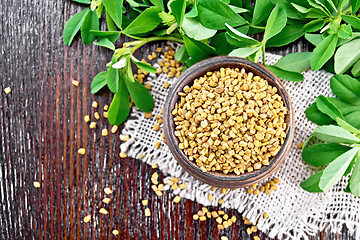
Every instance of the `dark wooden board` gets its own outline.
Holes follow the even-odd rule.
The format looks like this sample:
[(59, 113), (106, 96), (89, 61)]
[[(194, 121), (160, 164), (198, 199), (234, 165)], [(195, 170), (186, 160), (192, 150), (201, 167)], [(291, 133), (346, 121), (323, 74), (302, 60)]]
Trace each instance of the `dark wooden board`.
[[(83, 121), (83, 115), (95, 113), (90, 103), (96, 99), (101, 107), (110, 102), (110, 95), (105, 91), (96, 96), (90, 95), (90, 86), (93, 76), (100, 71), (105, 70), (105, 64), (110, 60), (110, 52), (93, 45), (86, 46), (77, 40), (71, 47), (64, 46), (61, 38), (64, 21), (83, 8), (78, 4), (70, 1), (38, 0), (9, 1), (1, 0), (0, 21), (0, 64), (1, 68), (0, 119), (0, 239), (115, 239), (110, 230), (118, 229), (120, 233), (117, 239), (218, 239), (223, 235), (231, 236), (231, 239), (251, 239), (246, 235), (243, 223), (239, 221), (227, 230), (219, 232), (214, 221), (199, 222), (192, 220), (192, 215), (202, 206), (189, 200), (183, 200), (178, 204), (172, 204), (172, 193), (167, 191), (161, 199), (153, 193), (150, 187), (150, 177), (153, 171), (150, 167), (134, 159), (119, 159), (119, 133), (105, 137), (101, 137), (101, 129), (109, 126), (103, 118), (99, 121), (96, 130), (91, 130)], [(98, 210), (105, 205), (100, 201), (104, 196), (103, 189), (106, 185), (113, 188), (112, 201), (107, 207), (109, 215), (99, 215)], [(342, 235), (319, 233), (314, 239), (351, 239), (345, 228)], [(141, 199), (149, 199), (152, 215), (147, 219), (143, 214), (144, 209), (140, 204)], [(284, 49), (281, 53), (306, 49), (307, 45), (300, 42), (290, 48)], [(79, 147), (87, 147), (87, 152), (84, 156), (76, 154)], [(94, 217), (89, 223), (83, 223), (83, 216), (90, 214)], [(9, 85), (12, 89), (12, 93), (6, 96), (3, 89)], [(80, 80), (80, 86), (76, 87), (71, 84), (72, 79)], [(33, 188), (34, 180), (40, 180), (41, 188)], [(151, 46), (145, 46), (140, 54), (146, 54)], [(242, 218), (235, 210), (230, 210), (229, 214)], [(260, 239), (269, 239), (259, 232)]]

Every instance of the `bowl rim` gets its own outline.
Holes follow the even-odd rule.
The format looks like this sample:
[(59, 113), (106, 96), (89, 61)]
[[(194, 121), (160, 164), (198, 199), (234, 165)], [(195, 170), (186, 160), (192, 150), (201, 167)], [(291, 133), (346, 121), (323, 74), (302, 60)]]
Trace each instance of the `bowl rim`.
[[(285, 157), (289, 151), (293, 140), (295, 127), (294, 126), (294, 113), (289, 94), (288, 94), (279, 78), (268, 69), (262, 65), (243, 58), (224, 56), (218, 56), (203, 60), (195, 64), (186, 70), (175, 83), (172, 87), (166, 99), (163, 119), (165, 139), (172, 153), (181, 166), (191, 175), (203, 181), (205, 181), (201, 176), (208, 179), (212, 179), (221, 183), (244, 182), (250, 182), (253, 178), (260, 177), (259, 181), (269, 175), (284, 161)], [(269, 85), (275, 86), (281, 94), (284, 104), (287, 109), (287, 117), (290, 118), (287, 125), (285, 140), (277, 154), (269, 160), (269, 165), (265, 166), (263, 165), (260, 169), (238, 175), (234, 173), (225, 174), (218, 171), (214, 172), (210, 171), (204, 172), (193, 162), (189, 160), (187, 155), (178, 146), (179, 139), (174, 135), (175, 125), (172, 115), (172, 111), (175, 105), (181, 97), (177, 93), (182, 91), (182, 88), (186, 85), (191, 85), (194, 80), (209, 71), (214, 71), (223, 67), (229, 67), (229, 65), (238, 65), (237, 68), (247, 68), (246, 72), (260, 72), (269, 83)], [(198, 174), (194, 174), (190, 171), (194, 171)]]

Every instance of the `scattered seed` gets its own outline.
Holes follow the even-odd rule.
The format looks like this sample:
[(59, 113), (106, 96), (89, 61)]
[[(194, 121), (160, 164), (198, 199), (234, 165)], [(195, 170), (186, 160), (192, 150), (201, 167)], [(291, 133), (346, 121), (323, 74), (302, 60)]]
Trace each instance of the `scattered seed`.
[(200, 216), (199, 219), (201, 221), (206, 221), (206, 216)]
[(84, 117), (84, 121), (87, 122), (91, 121), (90, 120), (90, 116), (89, 115), (85, 115)]
[(144, 206), (148, 205), (148, 200), (142, 200), (142, 205)]
[(112, 200), (109, 198), (105, 198), (101, 201), (104, 202), (106, 204), (107, 204)]
[(118, 128), (118, 126), (117, 125), (113, 125), (111, 129), (111, 133), (113, 133), (113, 134), (117, 132)]
[(12, 93), (10, 92), (12, 91), (10, 87), (6, 87), (4, 90), (6, 94)]
[(171, 188), (175, 191), (178, 187), (179, 186), (175, 183), (171, 185)]
[(94, 129), (96, 126), (96, 122), (91, 122), (89, 126), (91, 128), (89, 129)]
[(120, 135), (120, 140), (122, 141), (126, 141), (124, 142), (128, 141), (130, 136), (128, 135)]
[(179, 197), (178, 195), (174, 197), (173, 202), (178, 203), (180, 202), (181, 198), (182, 197)]
[(35, 188), (40, 188), (41, 184), (40, 186), (40, 182), (36, 181), (35, 182), (34, 180), (33, 185)]
[(127, 156), (128, 155), (124, 152), (122, 152), (119, 154), (120, 158), (126, 158)]
[(112, 190), (109, 188), (108, 187), (104, 188), (104, 190), (105, 194), (109, 194), (107, 195), (112, 194)]
[(93, 108), (97, 108), (98, 107), (98, 103), (95, 101), (93, 101), (92, 106)]
[(162, 48), (160, 47), (158, 48), (156, 48), (156, 52), (161, 53), (162, 52)]
[(105, 214), (108, 214), (108, 211), (104, 208), (101, 208), (99, 211), (99, 213), (107, 215)]
[(270, 187), (270, 190), (276, 191), (277, 190), (277, 186), (275, 185), (274, 185)]
[(257, 232), (257, 226), (253, 225), (251, 228), (252, 233), (253, 232)]
[(112, 231), (113, 236), (114, 234), (116, 237), (119, 233), (119, 231), (115, 229)]
[(108, 112), (103, 112), (103, 116), (104, 118), (108, 118)]
[(145, 86), (146, 89), (151, 90), (151, 86), (150, 83), (146, 83)]
[(102, 129), (102, 136), (107, 136), (108, 134), (108, 130), (106, 129)]
[(140, 159), (142, 159), (147, 155), (145, 154), (139, 154), (138, 159), (142, 160)]
[(224, 226), (220, 224), (217, 225), (218, 230), (224, 230)]
[(304, 144), (305, 143), (299, 143), (297, 146), (298, 149), (302, 149)]
[(72, 80), (72, 84), (75, 86), (79, 86), (79, 81), (76, 80)]
[(212, 188), (211, 186), (211, 190), (214, 191), (217, 189), (217, 188), (213, 186)]
[(221, 217), (217, 217), (216, 220), (216, 221), (218, 224), (222, 224), (223, 219)]
[(162, 192), (158, 190), (159, 191), (155, 191), (155, 194), (160, 197), (164, 194)]
[(86, 149), (84, 148), (80, 148), (79, 150), (78, 148), (78, 153), (82, 155), (84, 155), (86, 153)]
[(224, 211), (220, 210), (218, 212), (219, 215), (224, 215), (226, 213)]
[(156, 52), (152, 52), (152, 56), (153, 58), (157, 58), (157, 56)]
[(236, 216), (232, 216), (231, 219), (232, 222), (235, 223), (237, 219)]
[(170, 88), (169, 87), (169, 83), (167, 82), (165, 82), (163, 87), (166, 89)]
[(225, 203), (224, 202), (224, 200), (223, 199), (219, 199), (218, 203), (221, 204)]
[(281, 182), (279, 178), (274, 178), (273, 180), (275, 184), (279, 184)]
[(161, 142), (156, 142), (155, 144), (155, 148), (158, 149), (160, 148)]
[(263, 216), (266, 220), (269, 216), (269, 215), (266, 211), (263, 215)]
[(246, 190), (248, 194), (253, 194), (254, 189), (250, 188), (247, 188)]
[(253, 240), (260, 240), (260, 237), (258, 236), (253, 236)]
[(223, 217), (224, 220), (228, 220), (229, 217), (228, 214), (224, 214)]
[(193, 215), (193, 220), (198, 220), (199, 218), (200, 217), (196, 214)]
[(250, 227), (246, 229), (246, 233), (249, 235), (253, 234), (252, 233), (252, 231)]
[(96, 112), (95, 111), (94, 116), (98, 121), (100, 118), (100, 116), (98, 112)]
[(158, 124), (154, 125), (153, 130), (155, 131), (159, 131), (160, 127), (160, 125), (156, 125)]
[(90, 221), (91, 220), (91, 216), (89, 215), (88, 215), (84, 217), (83, 221), (86, 223)]
[(146, 112), (148, 113), (144, 113), (144, 115), (146, 118), (150, 118), (152, 116), (151, 112)]
[(146, 208), (145, 211), (145, 216), (147, 217), (151, 216), (151, 212), (149, 208)]
[(109, 105), (105, 105), (103, 109), (106, 111), (108, 111), (109, 107)]
[(221, 236), (221, 240), (228, 240), (228, 237), (226, 236)]

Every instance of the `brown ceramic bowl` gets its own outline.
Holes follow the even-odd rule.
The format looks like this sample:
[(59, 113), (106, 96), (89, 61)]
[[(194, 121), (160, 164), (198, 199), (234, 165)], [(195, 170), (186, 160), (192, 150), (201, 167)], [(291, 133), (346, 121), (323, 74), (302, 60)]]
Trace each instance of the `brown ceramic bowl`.
[[(212, 186), (227, 188), (232, 188), (247, 187), (259, 182), (268, 177), (277, 169), (284, 160), (290, 149), (294, 136), (294, 114), (292, 105), (289, 96), (280, 80), (269, 70), (263, 66), (252, 62), (246, 59), (226, 56), (220, 56), (204, 60), (194, 65), (185, 71), (173, 86), (166, 100), (163, 117), (164, 125), (164, 132), (166, 141), (172, 153), (181, 166), (192, 176)], [(222, 67), (239, 68), (243, 68), (248, 72), (253, 72), (253, 74), (261, 77), (267, 80), (270, 85), (275, 86), (278, 90), (278, 94), (281, 96), (288, 111), (284, 121), (287, 123), (286, 136), (285, 141), (277, 155), (271, 158), (269, 166), (263, 166), (258, 170), (248, 173), (237, 175), (234, 173), (224, 174), (220, 172), (203, 172), (194, 162), (190, 161), (183, 151), (178, 147), (179, 143), (178, 138), (174, 135), (175, 125), (171, 112), (180, 98), (178, 93), (182, 91), (183, 87), (187, 85), (191, 86), (194, 80), (199, 77), (210, 71), (215, 71)]]

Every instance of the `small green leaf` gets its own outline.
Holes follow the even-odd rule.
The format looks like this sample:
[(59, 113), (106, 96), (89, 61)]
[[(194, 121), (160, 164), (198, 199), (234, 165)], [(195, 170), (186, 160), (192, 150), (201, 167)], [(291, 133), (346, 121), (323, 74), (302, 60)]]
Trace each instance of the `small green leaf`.
[(298, 82), (303, 81), (304, 76), (300, 73), (292, 71), (285, 70), (276, 66), (272, 65), (274, 66), (267, 66), (267, 68), (271, 71), (277, 76), (283, 79), (290, 81)]
[(150, 0), (150, 1), (154, 6), (158, 7), (161, 11), (165, 11), (164, 4), (163, 0)]
[(323, 27), (325, 23), (326, 22), (322, 19), (316, 19), (314, 20), (313, 20), (304, 25), (304, 30), (307, 32), (315, 32), (323, 28)]
[(126, 76), (125, 81), (126, 85), (131, 96), (135, 104), (141, 111), (145, 112), (149, 112), (153, 109), (154, 105), (154, 101), (148, 90), (141, 84), (137, 81), (131, 81), (128, 76), (127, 78)]
[(173, 14), (179, 26), (182, 26), (183, 21), (186, 7), (186, 0), (172, 0), (174, 1), (170, 2), (170, 7)]
[(353, 34), (351, 26), (346, 24), (342, 24), (340, 28), (339, 29), (339, 38), (348, 39), (348, 38), (352, 38), (353, 36)]
[(94, 44), (102, 47), (105, 47), (114, 51), (115, 50), (115, 46), (108, 38), (102, 37), (104, 38), (100, 38), (98, 42), (94, 42)]
[[(122, 25), (122, 17), (123, 11), (122, 13), (123, 4), (123, 0), (102, 0), (102, 2), (108, 14), (118, 27), (121, 29)], [(109, 30), (111, 30), (110, 28)]]
[(359, 10), (360, 4), (360, 0), (352, 0), (350, 1), (351, 3), (352, 13), (355, 14), (357, 14), (355, 13)]
[(210, 29), (205, 27), (195, 18), (189, 18), (185, 17), (183, 20), (182, 27), (185, 32), (189, 37), (199, 41), (213, 37), (216, 34), (217, 30)]
[(156, 68), (155, 68), (149, 64), (147, 63), (142, 62), (137, 59), (133, 56), (131, 54), (131, 58), (134, 63), (140, 68), (148, 72), (152, 73), (156, 73)]
[(111, 66), (108, 70), (108, 74), (106, 79), (107, 85), (111, 92), (116, 93), (119, 91), (119, 70), (112, 67)]
[(305, 14), (309, 12), (310, 9), (308, 8), (306, 8), (300, 5), (293, 3), (290, 4), (295, 8), (295, 9), (301, 13)]
[(109, 108), (108, 113), (108, 119), (110, 124), (119, 126), (120, 125), (126, 120), (130, 112), (130, 105), (128, 91), (126, 87), (125, 81), (122, 77), (120, 80), (119, 87), (119, 92), (115, 93), (115, 94)]
[(286, 26), (287, 18), (286, 11), (278, 5), (272, 10), (272, 11), (267, 21), (263, 39), (266, 41), (270, 39), (272, 37), (276, 35)]
[(81, 27), (81, 36), (84, 43), (84, 44), (88, 44), (92, 43), (95, 39), (95, 34), (91, 32), (91, 30), (95, 30), (95, 31), (99, 30), (99, 19), (97, 16), (95, 11), (90, 11), (85, 17), (83, 23)]
[(229, 55), (230, 56), (240, 57), (245, 58), (249, 56), (254, 53), (260, 49), (261, 49), (261, 46), (252, 47), (248, 47), (242, 48), (238, 48), (230, 52)]
[(307, 34), (309, 33), (305, 34), (305, 36), (306, 40), (307, 40), (312, 44), (315, 46), (319, 45), (322, 41), (323, 39), (321, 34)]
[(319, 188), (319, 185), (320, 179), (323, 173), (323, 170), (314, 174), (307, 179), (303, 182), (300, 185), (300, 187), (304, 189), (306, 191), (316, 193), (323, 192), (323, 190)]
[(188, 59), (189, 55), (186, 50), (186, 49), (185, 45), (182, 45), (176, 52), (174, 57), (175, 57), (176, 60), (182, 63), (183, 63)]
[(186, 49), (193, 61), (199, 61), (208, 58), (213, 55), (215, 55), (215, 52), (213, 48), (206, 44), (200, 41), (197, 41), (188, 37), (185, 35), (183, 35), (183, 38)]
[(63, 36), (63, 38), (64, 44), (70, 46), (76, 34), (80, 29), (85, 18), (85, 17), (89, 12), (90, 10), (91, 9), (87, 8), (76, 14), (67, 21), (64, 27)]
[(352, 133), (359, 134), (360, 134), (360, 130), (356, 128), (344, 120), (340, 118), (336, 118), (336, 123), (342, 128)]
[(351, 148), (345, 145), (343, 145), (335, 143), (319, 143), (306, 148), (303, 150), (302, 155), (303, 160), (309, 164), (315, 166), (322, 166), (328, 164), (341, 155), (347, 151), (351, 149)]
[[(349, 180), (349, 185), (351, 192), (354, 196), (359, 197), (360, 195), (360, 161), (358, 157), (357, 158), (354, 164), (353, 171)], [(358, 150), (359, 150), (358, 146), (357, 149)]]
[(259, 44), (260, 43), (256, 40), (238, 31), (226, 23), (225, 22), (226, 29), (228, 34), (232, 37), (240, 41), (245, 43), (246, 44), (251, 45), (255, 44)]
[(353, 66), (352, 71), (351, 69), (351, 74), (355, 77), (359, 77), (360, 75), (360, 60), (356, 62)]
[(228, 5), (221, 1), (215, 0), (199, 0), (198, 3), (197, 8), (200, 22), (206, 27), (214, 30), (225, 29), (225, 23), (227, 23), (233, 27), (243, 25), (247, 22), (243, 18), (232, 10)]
[(342, 114), (337, 107), (330, 102), (327, 98), (322, 95), (319, 95), (316, 100), (316, 105), (319, 110), (330, 117), (334, 120), (336, 120), (336, 118), (344, 119), (343, 115)]
[(330, 125), (326, 126), (319, 126), (315, 129), (313, 133), (315, 137), (322, 141), (332, 143), (341, 143), (348, 144), (359, 143), (360, 139), (348, 131), (338, 126)]
[(98, 92), (101, 89), (107, 84), (107, 78), (108, 72), (106, 71), (98, 73), (96, 76), (95, 76), (91, 85), (91, 93), (94, 94)]
[(348, 75), (334, 75), (330, 80), (330, 86), (335, 95), (346, 101), (351, 104), (359, 104), (360, 102), (360, 83), (357, 79), (353, 78)]
[(269, 0), (259, 0), (255, 1), (254, 13), (253, 14), (252, 23), (253, 25), (257, 25), (264, 21), (269, 15), (271, 11), (271, 10), (274, 6), (272, 2)]
[(95, 30), (91, 30), (89, 31), (95, 35), (95, 36), (100, 37), (110, 37), (120, 34), (120, 32), (118, 31), (105, 31)]
[[(105, 11), (107, 27), (108, 27), (109, 33), (112, 32), (117, 32), (117, 30), (116, 26), (114, 22), (110, 16), (108, 12), (109, 11)], [(120, 36), (120, 32), (116, 33), (118, 34), (112, 34), (107, 36), (110, 41), (114, 43)]]
[(160, 9), (156, 7), (150, 7), (145, 10), (124, 29), (124, 34), (129, 35), (135, 35), (147, 33), (151, 31), (157, 27), (161, 22), (161, 20), (159, 16), (158, 15), (160, 11)]
[(288, 71), (298, 72), (302, 72), (310, 69), (310, 60), (312, 56), (312, 52), (298, 52), (296, 53), (291, 53), (283, 57), (277, 61), (274, 65), (275, 66)]
[(89, 0), (72, 0), (72, 1), (85, 4), (89, 4), (92, 2)]
[(358, 112), (353, 112), (347, 115), (345, 115), (345, 120), (350, 124), (356, 128), (360, 129), (360, 111), (356, 111)]
[(276, 35), (267, 41), (266, 46), (269, 47), (277, 47), (284, 46), (295, 41), (305, 34), (304, 33), (303, 26), (302, 26), (298, 24), (289, 24), (284, 27), (281, 31), (281, 32)]
[(349, 42), (347, 43), (342, 46), (336, 51), (334, 61), (335, 59), (335, 71), (338, 75), (339, 74), (346, 72), (354, 63), (360, 59), (360, 39), (356, 39)]
[(331, 162), (323, 171), (323, 173), (320, 178), (319, 187), (321, 189), (325, 192), (327, 191), (335, 185), (340, 179), (344, 174), (355, 155), (359, 152), (359, 148), (353, 148), (348, 151), (344, 153)]
[(313, 56), (311, 60), (311, 66), (313, 70), (318, 70), (331, 58), (335, 51), (336, 45), (338, 40), (338, 36), (333, 34), (328, 36), (318, 45), (317, 45), (313, 52)]
[(350, 15), (341, 15), (342, 19), (347, 23), (349, 24), (356, 29), (360, 29), (360, 19), (357, 17)]
[(305, 113), (307, 118), (311, 121), (318, 125), (327, 125), (334, 122), (333, 121), (333, 120), (325, 114), (322, 113), (317, 107), (315, 102), (314, 102), (306, 109)]

